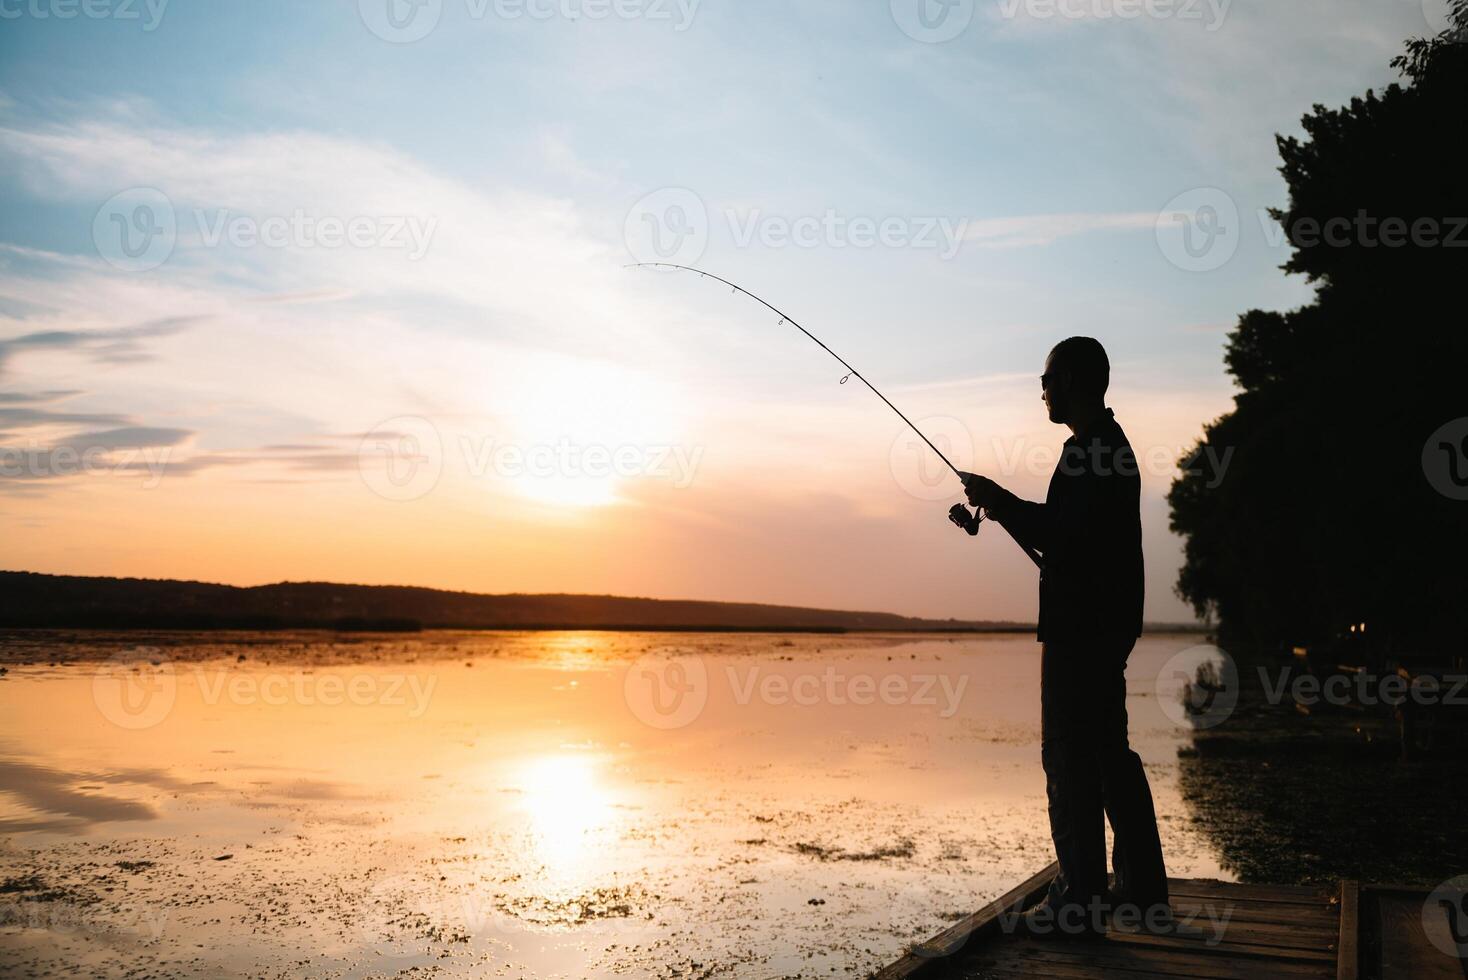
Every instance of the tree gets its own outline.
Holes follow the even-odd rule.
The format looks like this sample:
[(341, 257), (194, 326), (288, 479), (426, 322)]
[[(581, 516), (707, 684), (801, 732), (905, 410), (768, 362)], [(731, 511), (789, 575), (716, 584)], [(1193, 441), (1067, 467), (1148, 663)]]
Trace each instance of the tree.
[(1468, 291), (1468, 43), (1468, 0), (1453, 0), (1453, 30), (1412, 42), (1394, 63), (1406, 80), (1334, 110), (1317, 105), (1303, 118), (1304, 138), (1277, 137), (1290, 204), (1270, 212), (1286, 231), (1292, 251), (1284, 272), (1303, 275), (1317, 288), (1312, 304), (1288, 312), (1248, 311), (1229, 335), (1225, 363), (1238, 386), (1234, 410), (1208, 425), (1169, 492), (1172, 529), (1186, 537), (1185, 562), (1176, 588), (1201, 614), (1213, 613), (1228, 641), (1267, 644), (1319, 640), (1362, 620), (1399, 647), (1451, 644), (1460, 651), (1468, 630), (1462, 608), (1468, 595), (1468, 504), (1436, 489), (1424, 466), (1424, 451), (1454, 453), (1426, 443), (1443, 424), (1468, 416)]

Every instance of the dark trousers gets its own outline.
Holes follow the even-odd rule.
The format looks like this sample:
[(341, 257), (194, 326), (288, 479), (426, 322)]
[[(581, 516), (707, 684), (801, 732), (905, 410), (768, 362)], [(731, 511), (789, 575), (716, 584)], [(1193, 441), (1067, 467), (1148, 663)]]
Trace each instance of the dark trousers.
[(1050, 895), (1054, 904), (1088, 903), (1104, 895), (1107, 885), (1104, 818), (1109, 818), (1113, 831), (1116, 890), (1129, 900), (1145, 904), (1167, 901), (1167, 883), (1152, 796), (1140, 757), (1129, 747), (1124, 668), (1135, 641), (1094, 644), (1044, 643), (1042, 655), (1042, 761), (1046, 776), (1050, 823), (1060, 871)]

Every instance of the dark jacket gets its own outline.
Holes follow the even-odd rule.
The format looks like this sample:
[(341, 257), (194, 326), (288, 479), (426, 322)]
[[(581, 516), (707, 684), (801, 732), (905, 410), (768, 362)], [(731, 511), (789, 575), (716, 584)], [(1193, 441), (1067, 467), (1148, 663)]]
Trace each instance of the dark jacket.
[(1144, 580), (1140, 517), (1140, 475), (1135, 456), (1123, 430), (1108, 409), (1106, 420), (1066, 441), (1043, 504), (1025, 501), (1011, 495), (990, 513), (1023, 544), (1042, 553), (1038, 638), (1043, 642), (1086, 642), (1135, 639), (1141, 633)]

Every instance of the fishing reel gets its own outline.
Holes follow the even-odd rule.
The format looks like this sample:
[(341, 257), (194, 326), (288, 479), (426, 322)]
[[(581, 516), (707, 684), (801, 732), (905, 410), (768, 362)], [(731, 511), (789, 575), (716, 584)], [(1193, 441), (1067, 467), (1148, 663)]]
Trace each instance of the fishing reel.
[(977, 508), (971, 513), (963, 504), (955, 504), (950, 510), (948, 514), (950, 521), (960, 528), (964, 530), (971, 536), (977, 535), (979, 531), (979, 525), (984, 519)]

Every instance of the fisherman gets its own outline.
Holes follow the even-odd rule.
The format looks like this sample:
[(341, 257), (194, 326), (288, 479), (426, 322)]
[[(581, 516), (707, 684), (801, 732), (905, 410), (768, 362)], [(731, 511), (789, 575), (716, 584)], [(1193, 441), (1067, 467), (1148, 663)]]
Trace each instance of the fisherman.
[[(763, 305), (821, 347), (848, 370), (841, 383), (855, 377), (885, 403), (963, 481), (970, 505), (987, 513), (1007, 529), (1041, 571), (1038, 639), (1042, 642), (1042, 752), (1053, 837), (1061, 870), (1046, 901), (1024, 918), (1022, 926), (1034, 934), (1089, 935), (1104, 931), (1108, 913), (1116, 924), (1141, 921), (1156, 929), (1182, 931), (1172, 920), (1160, 842), (1150, 789), (1139, 757), (1129, 748), (1125, 702), (1125, 665), (1141, 629), (1143, 585), (1140, 520), (1140, 475), (1131, 446), (1103, 401), (1109, 382), (1109, 361), (1100, 343), (1091, 338), (1069, 338), (1051, 351), (1040, 383), (1050, 419), (1071, 429), (1044, 504), (1022, 501), (987, 478), (962, 472), (871, 382), (816, 336), (769, 302), (728, 280), (696, 268), (668, 263), (639, 263), (694, 273), (721, 283)], [(1107, 890), (1104, 820), (1109, 815), (1114, 833), (1115, 891)], [(948, 518), (970, 534), (977, 534), (980, 518), (955, 505)]]
[[(1141, 631), (1144, 581), (1140, 518), (1140, 474), (1132, 448), (1104, 399), (1109, 383), (1109, 360), (1100, 342), (1089, 337), (1071, 337), (1051, 350), (1040, 380), (1049, 420), (1071, 429), (1043, 503), (1024, 501), (986, 477), (961, 473), (969, 502), (1008, 530), (1023, 547), (1042, 556), (1037, 637), (1042, 644), (1042, 754), (1052, 835), (1060, 870), (1044, 903), (1027, 913), (1021, 927), (1035, 935), (1089, 936), (1104, 932), (1106, 917), (1114, 911), (1158, 927), (1171, 925), (1167, 882), (1152, 796), (1140, 757), (1129, 746), (1124, 672), (1127, 659)], [(1107, 887), (1104, 822), (1109, 817), (1114, 835), (1114, 890)]]

